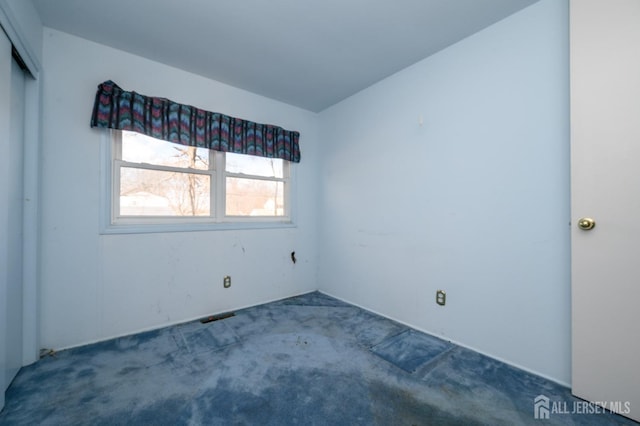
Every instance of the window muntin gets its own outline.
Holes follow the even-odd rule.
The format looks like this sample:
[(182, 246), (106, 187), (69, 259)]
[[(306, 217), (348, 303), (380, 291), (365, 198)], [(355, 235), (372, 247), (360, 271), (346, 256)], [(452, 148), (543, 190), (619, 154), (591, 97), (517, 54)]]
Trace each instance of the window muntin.
[(284, 160), (221, 152), (169, 143), (131, 132), (123, 131), (112, 131), (112, 174), (111, 225), (179, 223), (268, 222), (290, 223), (289, 193), (290, 189), (290, 163)]

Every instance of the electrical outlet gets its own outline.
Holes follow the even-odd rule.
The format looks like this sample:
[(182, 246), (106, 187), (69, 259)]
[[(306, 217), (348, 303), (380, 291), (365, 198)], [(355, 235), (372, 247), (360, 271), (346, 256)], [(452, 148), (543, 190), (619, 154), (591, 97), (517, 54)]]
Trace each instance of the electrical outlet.
[(446, 294), (444, 290), (438, 290), (436, 293), (436, 303), (439, 305), (444, 306), (446, 302)]
[(226, 288), (230, 288), (231, 286), (231, 277), (229, 276), (225, 276), (223, 279), (223, 287)]

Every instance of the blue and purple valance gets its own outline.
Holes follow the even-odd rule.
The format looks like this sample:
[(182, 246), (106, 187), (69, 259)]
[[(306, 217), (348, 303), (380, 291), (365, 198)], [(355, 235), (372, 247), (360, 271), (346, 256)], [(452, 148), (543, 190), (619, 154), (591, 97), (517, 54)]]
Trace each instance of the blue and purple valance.
[(98, 85), (90, 127), (107, 128), (132, 131), (170, 142), (220, 151), (274, 158), (279, 158), (296, 163), (300, 161), (299, 132), (287, 130), (277, 126), (257, 123), (203, 110), (192, 106), (177, 103), (164, 98), (144, 96), (135, 92), (124, 91), (116, 84), (110, 80)]

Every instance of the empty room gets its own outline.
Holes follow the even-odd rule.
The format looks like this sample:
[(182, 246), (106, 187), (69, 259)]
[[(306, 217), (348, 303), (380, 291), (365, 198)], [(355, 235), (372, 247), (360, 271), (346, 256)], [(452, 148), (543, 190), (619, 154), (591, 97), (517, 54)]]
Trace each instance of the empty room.
[(636, 256), (640, 221), (640, 2), (636, 0), (353, 0), (313, 2), (290, 0), (0, 0), (0, 424), (5, 425), (202, 425), (632, 425), (640, 421), (639, 263)]

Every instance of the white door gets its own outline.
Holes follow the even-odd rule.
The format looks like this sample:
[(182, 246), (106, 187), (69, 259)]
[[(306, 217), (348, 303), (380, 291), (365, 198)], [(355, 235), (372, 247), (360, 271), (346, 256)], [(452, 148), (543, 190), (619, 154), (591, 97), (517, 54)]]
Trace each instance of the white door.
[(11, 44), (4, 33), (0, 28), (0, 368), (0, 410), (4, 405), (4, 393), (22, 365), (23, 337), (23, 226), (24, 122), (25, 96), (25, 74), (12, 58)]
[[(636, 420), (640, 420), (640, 0), (570, 0), (571, 110), (572, 276), (572, 391), (576, 396), (590, 401), (599, 402)], [(595, 219), (595, 227), (588, 231), (578, 227), (581, 218)]]
[(7, 365), (8, 369), (7, 380), (8, 384), (13, 379), (23, 364), (23, 246), (24, 160), (24, 127), (25, 105), (25, 74), (16, 61), (12, 59), (10, 112), (10, 133), (8, 149), (1, 151), (8, 159), (9, 188), (8, 195), (8, 241), (9, 246), (8, 255), (8, 265), (7, 314), (8, 318), (7, 343)]
[[(9, 173), (6, 167), (6, 162), (0, 154), (0, 410), (4, 405), (4, 396), (7, 380), (7, 336), (8, 320), (7, 309), (8, 303), (7, 299), (8, 287), (8, 224), (9, 210), (7, 206), (8, 198), (8, 190), (7, 185)], [(0, 152), (5, 149), (10, 131), (10, 109), (11, 75), (11, 44), (0, 27)]]

